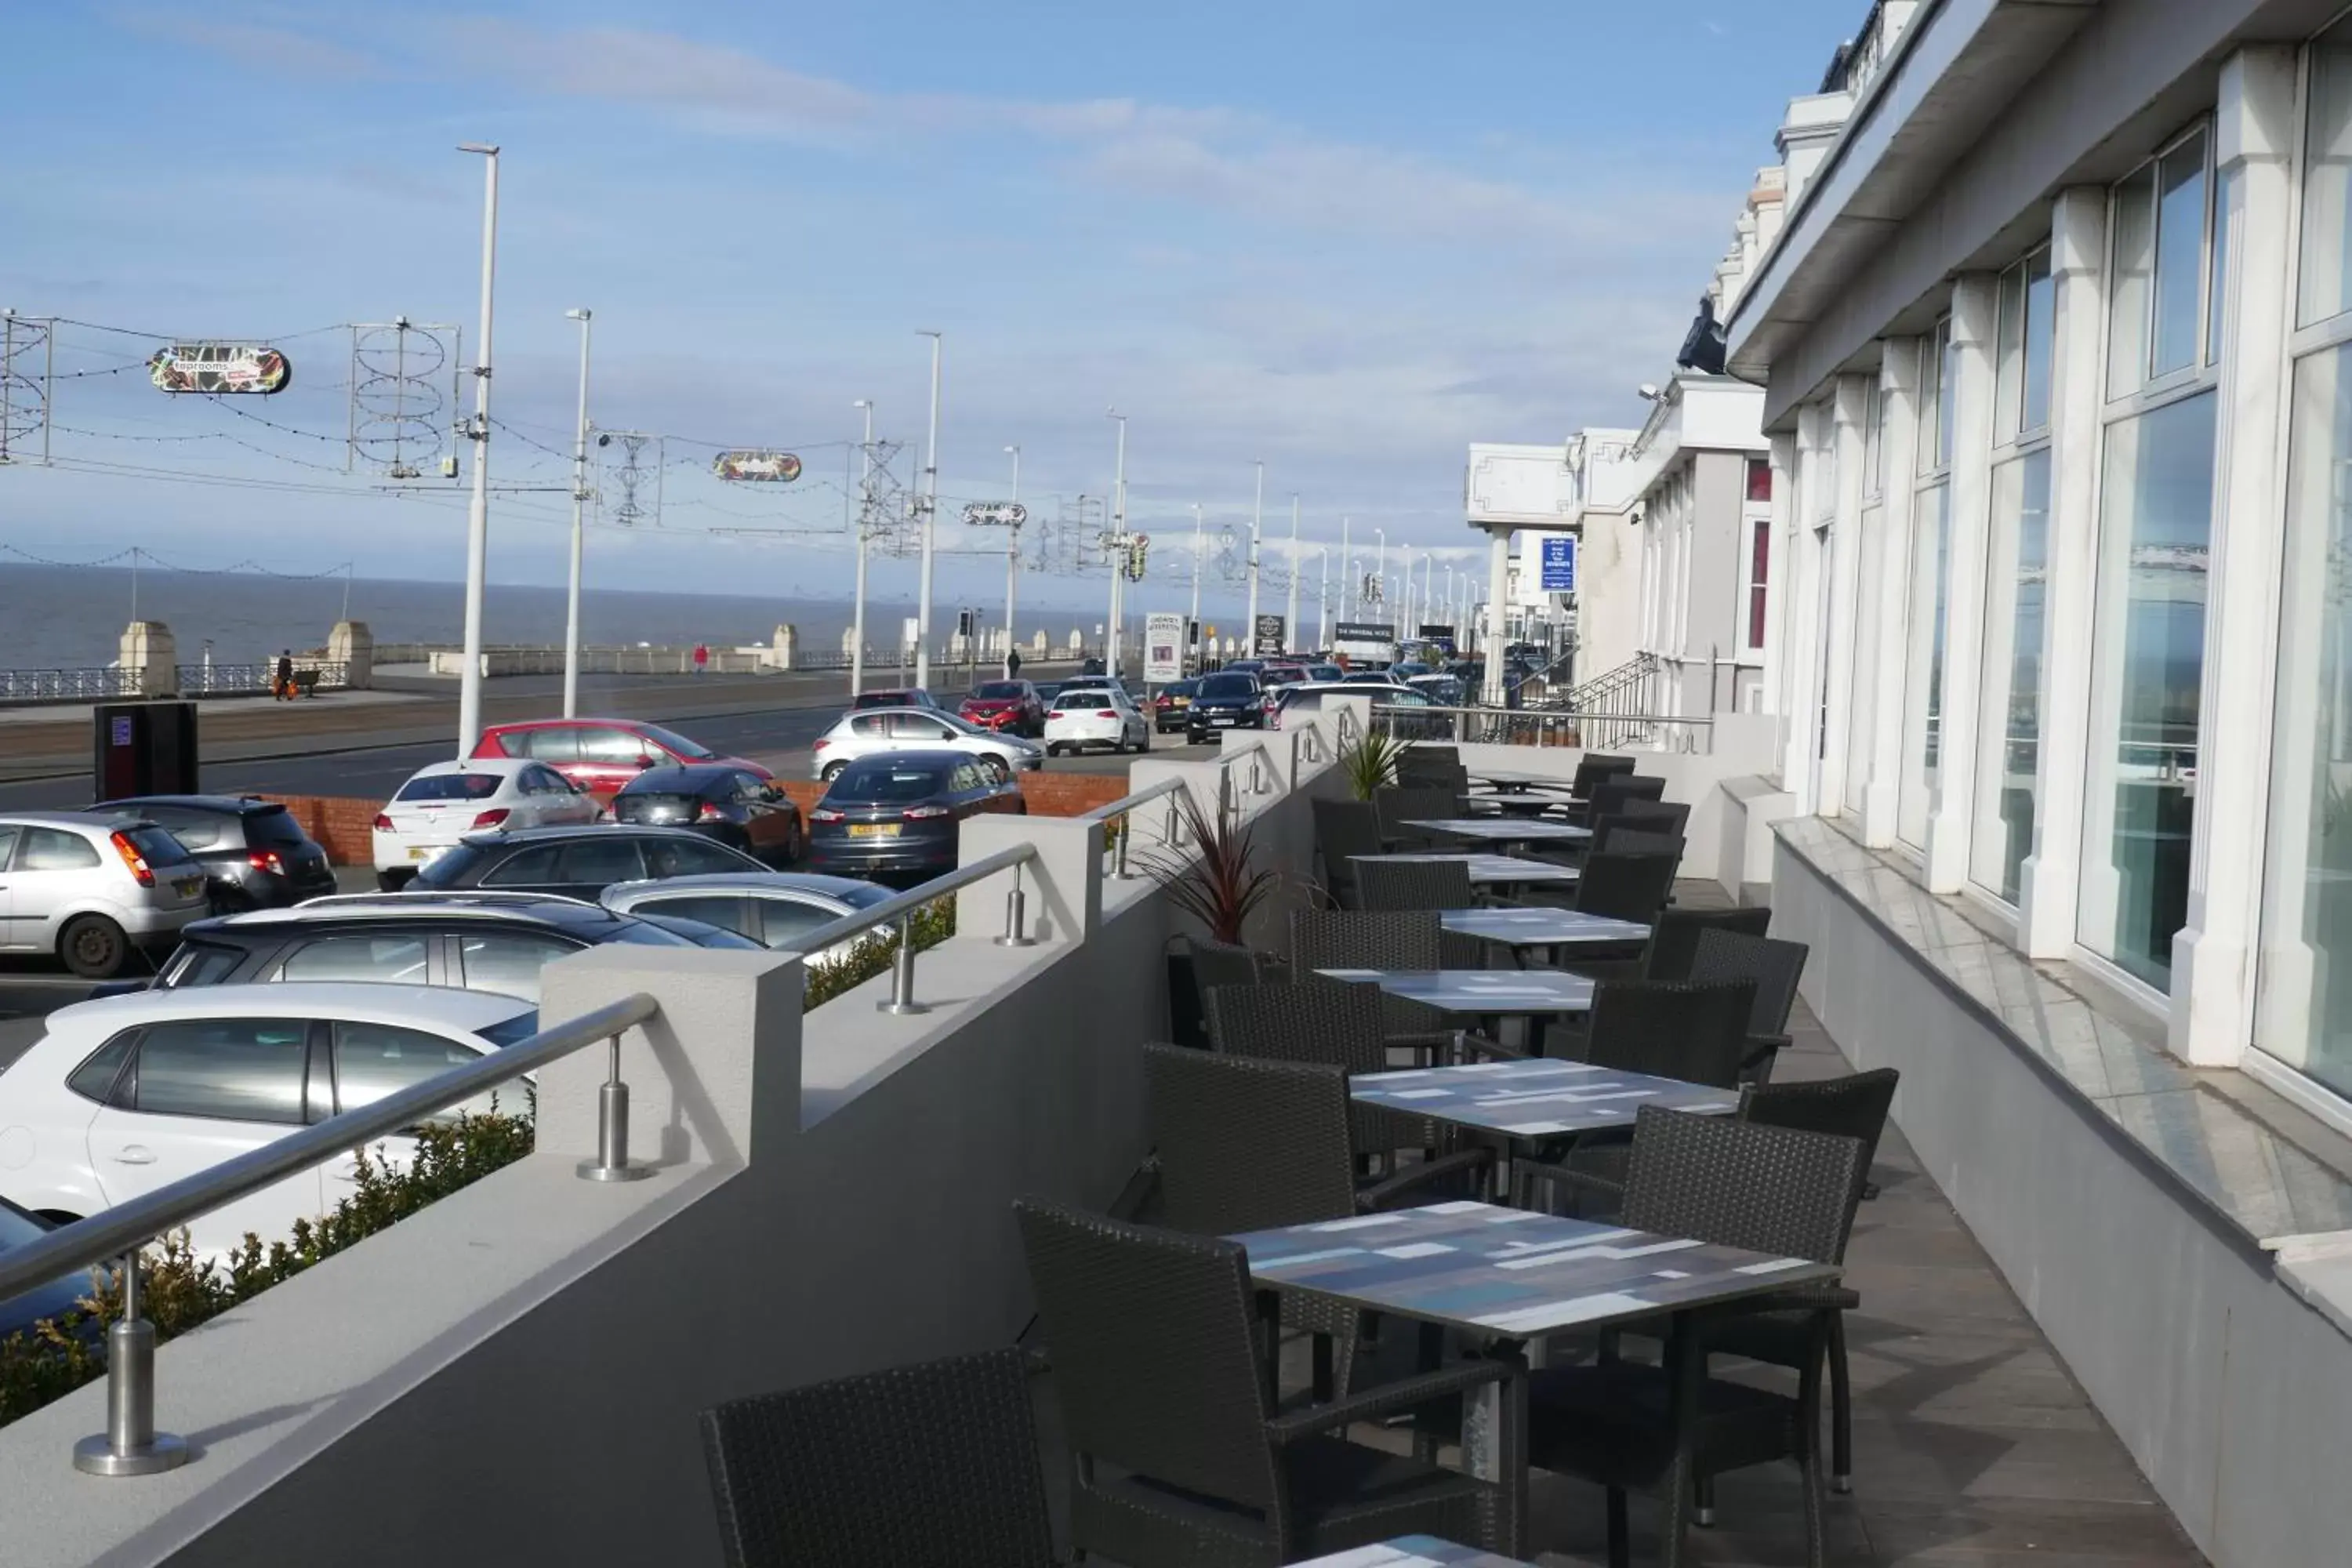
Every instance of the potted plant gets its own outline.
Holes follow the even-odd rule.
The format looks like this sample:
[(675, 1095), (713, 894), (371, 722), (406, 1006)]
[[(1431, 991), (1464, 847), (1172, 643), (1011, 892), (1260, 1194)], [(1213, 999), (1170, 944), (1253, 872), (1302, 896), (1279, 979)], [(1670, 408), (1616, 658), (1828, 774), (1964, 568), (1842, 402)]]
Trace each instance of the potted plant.
[(1407, 749), (1406, 743), (1392, 735), (1367, 731), (1349, 742), (1337, 752), (1337, 762), (1356, 800), (1370, 801), (1377, 791), (1396, 784), (1398, 763)]
[[(1144, 868), (1177, 908), (1199, 922), (1212, 942), (1240, 946), (1250, 917), (1278, 891), (1282, 879), (1276, 872), (1255, 865), (1254, 832), (1235, 816), (1203, 807), (1189, 790), (1177, 795), (1177, 814), (1187, 847), (1165, 846), (1139, 854)], [(1206, 1037), (1203, 1001), (1189, 942), (1180, 932), (1167, 956), (1171, 1030), (1180, 1040), (1200, 1041)]]

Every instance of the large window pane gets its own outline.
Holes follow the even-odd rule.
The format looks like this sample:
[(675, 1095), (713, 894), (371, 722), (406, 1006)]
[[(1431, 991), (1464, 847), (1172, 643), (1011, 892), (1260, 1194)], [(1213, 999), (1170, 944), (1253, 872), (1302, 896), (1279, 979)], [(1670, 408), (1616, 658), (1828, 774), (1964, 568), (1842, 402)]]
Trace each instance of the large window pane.
[(309, 1025), (299, 1019), (237, 1018), (161, 1023), (148, 1029), (142, 1039), (135, 1068), (135, 1109), (142, 1113), (295, 1124), (302, 1122)]
[(2306, 169), (2303, 199), (2298, 321), (2307, 325), (2352, 309), (2352, 26), (2339, 25), (2311, 46)]
[(1999, 280), (1996, 344), (1996, 399), (1994, 437), (1996, 446), (2010, 441), (2020, 427), (2022, 405), (2024, 316), (2024, 269), (2021, 264), (2002, 272)]
[(2050, 454), (2046, 447), (2004, 464), (1994, 471), (1988, 575), (1983, 710), (1979, 731), (1984, 752), (1979, 766), (1979, 820), (1972, 840), (1972, 878), (2008, 902), (2019, 901), (2021, 866), (2032, 847), (2039, 746), (2039, 688), (2043, 645)]
[(2086, 793), (2078, 933), (2079, 941), (2158, 989), (2169, 985), (2172, 939), (2185, 921), (2197, 770), (2206, 590), (2213, 482), (2216, 396), (2207, 393), (2109, 426), (2105, 455), (2094, 640), (2090, 778)]
[(2286, 548), (2284, 563), (2268, 851), (2255, 1039), (2260, 1047), (2342, 1093), (2352, 1094), (2352, 346), (2307, 357), (2297, 364), (2292, 425)]
[(2207, 206), (2204, 135), (2200, 132), (2159, 160), (2151, 375), (2161, 376), (2196, 364), (2203, 341), (2200, 306), (2205, 280), (2204, 243)]
[(2054, 334), (2054, 289), (2049, 247), (2043, 247), (2026, 263), (2024, 363), (2021, 426), (2030, 431), (2046, 427), (2050, 422), (2051, 372)]
[(1941, 322), (1936, 331), (1919, 340), (1918, 388), (1918, 417), (1916, 439), (1916, 465), (1919, 474), (1934, 472), (1942, 463), (1938, 439), (1941, 424), (1942, 366), (1948, 323)]
[(1948, 544), (1947, 487), (1938, 483), (1915, 496), (1910, 564), (1909, 641), (1906, 658), (1905, 762), (1897, 819), (1898, 837), (1915, 846), (1923, 845), (1934, 790), (1940, 773), (1940, 716)]
[(2111, 310), (2106, 397), (2111, 400), (2135, 393), (2147, 378), (2147, 329), (2151, 279), (2155, 265), (2156, 229), (2154, 199), (2156, 167), (2152, 162), (2118, 185), (2115, 190), (2112, 224)]

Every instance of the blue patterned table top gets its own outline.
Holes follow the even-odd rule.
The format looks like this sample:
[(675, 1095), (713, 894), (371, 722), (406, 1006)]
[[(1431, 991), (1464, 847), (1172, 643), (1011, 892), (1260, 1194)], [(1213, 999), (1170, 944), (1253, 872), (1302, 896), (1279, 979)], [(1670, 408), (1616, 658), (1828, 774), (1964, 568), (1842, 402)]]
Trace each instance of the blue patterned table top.
[(1466, 861), (1473, 885), (1568, 884), (1579, 881), (1580, 873), (1574, 868), (1496, 854), (1469, 851), (1424, 851), (1349, 857), (1355, 860), (1377, 859), (1400, 862)]
[(1295, 1568), (1532, 1568), (1519, 1559), (1508, 1558), (1431, 1536), (1409, 1536), (1298, 1563)]
[(1520, 908), (1487, 908), (1440, 911), (1443, 930), (1507, 945), (1544, 947), (1590, 943), (1627, 944), (1646, 942), (1652, 931), (1649, 925), (1542, 905)]
[(1537, 818), (1472, 817), (1450, 819), (1406, 819), (1401, 826), (1437, 832), (1469, 840), (1507, 844), (1549, 841), (1584, 843), (1593, 836), (1591, 829), (1564, 823)]
[(1500, 771), (1465, 770), (1472, 779), (1488, 784), (1516, 786), (1556, 791), (1563, 797), (1568, 796), (1572, 789), (1572, 780), (1569, 778), (1505, 770)]
[(1365, 1310), (1516, 1340), (1568, 1330), (1590, 1330), (1836, 1279), (1839, 1267), (1465, 1201), (1235, 1236), (1259, 1288), (1321, 1294)]
[(1377, 985), (1383, 993), (1449, 1013), (1493, 1016), (1585, 1013), (1591, 1009), (1594, 982), (1584, 976), (1550, 970), (1505, 971), (1483, 970), (1388, 971), (1354, 969), (1319, 969), (1315, 973), (1331, 980)]
[(1519, 1137), (1548, 1137), (1633, 1124), (1641, 1105), (1654, 1105), (1693, 1113), (1729, 1113), (1738, 1109), (1738, 1091), (1595, 1067), (1585, 1063), (1543, 1058), (1499, 1061), (1361, 1075), (1350, 1078), (1350, 1094), (1358, 1101)]

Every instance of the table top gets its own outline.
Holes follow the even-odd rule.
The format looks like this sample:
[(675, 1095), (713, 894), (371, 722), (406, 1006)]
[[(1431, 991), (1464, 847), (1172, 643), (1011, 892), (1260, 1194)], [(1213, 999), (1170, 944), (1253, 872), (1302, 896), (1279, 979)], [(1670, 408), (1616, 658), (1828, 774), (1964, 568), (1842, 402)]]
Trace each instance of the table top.
[(1315, 973), (1329, 980), (1376, 984), (1383, 993), (1449, 1013), (1490, 1016), (1517, 1016), (1582, 1013), (1591, 1009), (1594, 982), (1584, 976), (1556, 971), (1464, 970), (1402, 971), (1325, 968)]
[(1543, 947), (1585, 944), (1628, 944), (1646, 942), (1652, 929), (1646, 924), (1544, 905), (1520, 908), (1485, 908), (1440, 911), (1442, 929), (1505, 945)]
[(1529, 843), (1540, 841), (1587, 842), (1593, 836), (1591, 829), (1557, 821), (1536, 818), (1469, 817), (1450, 819), (1405, 819), (1401, 826), (1439, 832), (1466, 839), (1505, 843)]
[(1594, 1329), (1835, 1279), (1839, 1267), (1468, 1201), (1237, 1235), (1259, 1288), (1318, 1293), (1365, 1309), (1475, 1332), (1514, 1339), (1571, 1329)]
[(1579, 868), (1519, 858), (1474, 851), (1421, 851), (1351, 857), (1355, 860), (1378, 859), (1404, 862), (1444, 860), (1467, 861), (1470, 879), (1474, 885), (1566, 884), (1580, 880)]
[(1425, 1535), (1404, 1537), (1297, 1563), (1295, 1568), (1532, 1568), (1519, 1559), (1504, 1557), (1475, 1548)]
[(1471, 769), (1465, 771), (1471, 779), (1490, 784), (1520, 786), (1555, 791), (1564, 798), (1572, 790), (1572, 780), (1553, 775), (1506, 770), (1487, 771)]
[(1358, 1101), (1519, 1137), (1547, 1137), (1633, 1124), (1641, 1105), (1653, 1105), (1694, 1113), (1729, 1113), (1738, 1109), (1739, 1092), (1570, 1061), (1537, 1058), (1366, 1074), (1350, 1078), (1350, 1094)]

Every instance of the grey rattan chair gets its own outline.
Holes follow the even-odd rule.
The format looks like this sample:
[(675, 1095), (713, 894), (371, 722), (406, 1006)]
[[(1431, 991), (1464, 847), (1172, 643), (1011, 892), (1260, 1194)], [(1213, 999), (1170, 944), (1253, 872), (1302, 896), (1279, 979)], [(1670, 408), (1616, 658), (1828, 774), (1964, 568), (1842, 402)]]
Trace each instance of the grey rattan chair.
[[(1689, 1330), (1669, 1338), (1664, 1366), (1618, 1360), (1614, 1335), (1604, 1338), (1601, 1359), (1593, 1364), (1546, 1369), (1530, 1378), (1528, 1443), (1530, 1465), (1606, 1487), (1610, 1561), (1628, 1562), (1626, 1493), (1639, 1490), (1657, 1497), (1665, 1506), (1662, 1563), (1679, 1565), (1697, 1484), (1726, 1471), (1791, 1458), (1799, 1467), (1809, 1565), (1824, 1568), (1826, 1546), (1819, 1445), (1822, 1367), (1832, 1311), (1801, 1313), (1806, 1343), (1795, 1396), (1707, 1377), (1700, 1338)], [(1626, 1182), (1623, 1222), (1628, 1227), (1784, 1257), (1834, 1262), (1842, 1253), (1851, 1194), (1858, 1180), (1862, 1150), (1855, 1140), (1648, 1108), (1640, 1110)]]
[(1274, 976), (1265, 973), (1256, 953), (1244, 947), (1201, 939), (1187, 942), (1192, 968), (1197, 1015), (1189, 1021), (1194, 1027), (1181, 1032), (1188, 1037), (1184, 1042), (1206, 1049), (1210, 1044), (1206, 1023), (1209, 993), (1219, 986), (1253, 984)]
[(1507, 1488), (1349, 1443), (1337, 1434), (1352, 1423), (1383, 1418), (1494, 1384), (1519, 1387), (1497, 1363), (1475, 1361), (1297, 1410), (1276, 1413), (1253, 1306), (1253, 1286), (1243, 1248), (1228, 1241), (1133, 1226), (1025, 1199), (1015, 1204), (1071, 1459), (1071, 1543), (1076, 1550), (1140, 1568), (1198, 1564), (1277, 1565), (1420, 1531), (1507, 1550), (1517, 1523)]
[[(1484, 943), (1444, 932), (1435, 910), (1309, 911), (1294, 912), (1292, 922), (1292, 966), (1294, 977), (1303, 980), (1320, 969), (1426, 970), (1485, 966)], [(1423, 1005), (1383, 995), (1381, 1005), (1390, 1045), (1430, 1051), (1461, 1045), (1447, 1016)], [(1500, 1047), (1472, 1035), (1467, 1043), (1500, 1053)]]
[(1755, 1082), (1768, 1082), (1778, 1053), (1790, 1043), (1787, 1031), (1809, 951), (1807, 944), (1714, 929), (1700, 931), (1688, 974), (1692, 982), (1747, 979), (1756, 983), (1755, 1002), (1748, 1026), (1748, 1050), (1742, 1066), (1744, 1079)]
[(1605, 815), (1607, 819), (1621, 821), (1650, 831), (1683, 834), (1686, 832), (1690, 805), (1685, 802), (1669, 802), (1659, 799), (1628, 798), (1618, 802), (1613, 811)]
[(730, 1568), (864, 1568), (881, 1562), (915, 1568), (1045, 1568), (1055, 1562), (1024, 1352), (1009, 1348), (856, 1376), (722, 1404), (701, 1413), (700, 1426), (715, 1497), (724, 1559)]
[(1599, 783), (1611, 776), (1632, 774), (1637, 765), (1633, 757), (1589, 752), (1580, 759), (1571, 784), (1570, 797), (1580, 800), (1589, 800)]
[(1436, 786), (1454, 787), (1455, 779), (1463, 771), (1457, 746), (1418, 742), (1411, 746), (1398, 758), (1396, 766), (1397, 783), (1403, 786)]
[(1678, 833), (1649, 831), (1621, 816), (1606, 819), (1595, 828), (1590, 845), (1590, 852), (1601, 853), (1670, 855), (1675, 858), (1678, 871), (1680, 859), (1686, 850), (1686, 840)]
[(1376, 811), (1370, 803), (1318, 799), (1312, 801), (1317, 847), (1323, 864), (1323, 884), (1335, 904), (1345, 910), (1357, 907), (1357, 883), (1353, 857), (1380, 855), (1383, 850)]
[(1471, 882), (1466, 862), (1455, 860), (1397, 861), (1370, 860), (1357, 867), (1360, 909), (1367, 912), (1466, 910), (1477, 907), (1481, 901)]
[(1435, 847), (1440, 837), (1428, 830), (1402, 826), (1408, 821), (1457, 818), (1463, 814), (1458, 791), (1449, 786), (1431, 787), (1395, 787), (1376, 791), (1373, 800), (1383, 841), (1403, 851)]
[(1708, 930), (1720, 930), (1759, 937), (1766, 935), (1772, 911), (1767, 906), (1715, 910), (1666, 909), (1654, 924), (1653, 936), (1644, 959), (1643, 976), (1648, 979), (1666, 981), (1687, 979), (1700, 934)]
[(1671, 895), (1679, 863), (1679, 855), (1635, 854), (1613, 850), (1593, 852), (1584, 858), (1572, 905), (1577, 910), (1654, 925)]
[(1655, 801), (1662, 800), (1665, 782), (1663, 778), (1634, 773), (1617, 773), (1595, 783), (1587, 815), (1587, 820), (1595, 821), (1614, 814), (1622, 802), (1634, 799)]

